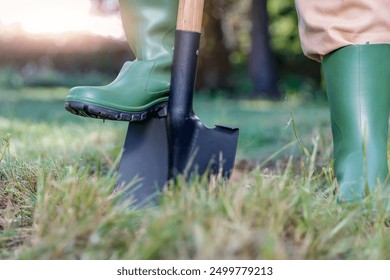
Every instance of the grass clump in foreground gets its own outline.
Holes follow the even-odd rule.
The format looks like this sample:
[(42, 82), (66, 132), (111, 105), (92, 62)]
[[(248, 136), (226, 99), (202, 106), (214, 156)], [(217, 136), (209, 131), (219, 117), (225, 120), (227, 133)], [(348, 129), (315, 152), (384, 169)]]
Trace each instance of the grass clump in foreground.
[[(281, 153), (246, 169), (238, 164), (231, 181), (226, 182), (216, 179), (209, 182), (204, 178), (195, 178), (189, 182), (179, 179), (176, 184), (163, 190), (159, 206), (146, 209), (136, 210), (125, 204), (119, 204), (120, 194), (112, 192), (116, 180), (114, 155), (118, 155), (123, 139), (122, 126), (113, 123), (109, 126), (93, 120), (74, 117), (62, 110), (64, 89), (50, 97), (44, 90), (35, 96), (32, 90), (26, 89), (26, 93), (8, 93), (1, 97), (8, 102), (7, 108), (13, 114), (0, 117), (0, 258), (5, 259), (386, 259), (390, 258), (390, 244), (389, 229), (383, 225), (384, 213), (379, 204), (375, 213), (370, 213), (370, 201), (357, 205), (342, 207), (336, 203), (333, 192), (335, 187), (331, 172), (323, 163), (329, 156), (330, 148), (325, 145), (326, 137), (317, 138), (311, 136), (325, 134), (315, 122), (302, 139), (304, 157), (283, 148)], [(242, 122), (242, 142), (248, 150), (254, 142), (250, 140), (251, 130), (244, 125), (255, 127), (258, 113), (255, 107), (244, 106), (237, 116), (244, 115), (246, 122)], [(271, 114), (273, 105), (282, 119), (283, 106), (279, 104), (269, 104), (269, 123), (276, 122)], [(236, 111), (235, 101), (225, 101), (226, 107)], [(294, 133), (303, 130), (298, 119)], [(291, 130), (292, 139), (284, 135), (287, 145), (295, 138)], [(50, 100), (50, 111), (45, 108), (45, 99)], [(275, 136), (277, 129), (270, 127)], [(15, 110), (24, 106), (25, 111)], [(265, 114), (262, 122), (267, 122)], [(34, 106), (29, 107), (32, 99)], [(316, 139), (309, 142), (305, 139)]]

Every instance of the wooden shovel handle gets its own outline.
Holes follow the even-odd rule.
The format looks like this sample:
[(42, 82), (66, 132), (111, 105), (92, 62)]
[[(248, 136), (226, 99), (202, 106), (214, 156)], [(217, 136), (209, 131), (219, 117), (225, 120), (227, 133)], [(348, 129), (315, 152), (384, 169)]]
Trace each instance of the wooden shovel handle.
[(177, 26), (177, 30), (196, 32), (201, 33), (202, 23), (204, 4), (204, 0), (180, 0), (179, 3), (178, 13)]

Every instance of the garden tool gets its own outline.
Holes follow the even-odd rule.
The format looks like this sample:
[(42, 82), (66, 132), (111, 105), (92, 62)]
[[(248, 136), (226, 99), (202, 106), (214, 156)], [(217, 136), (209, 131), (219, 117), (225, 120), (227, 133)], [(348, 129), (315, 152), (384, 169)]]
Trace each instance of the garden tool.
[(179, 0), (179, 7), (175, 40), (173, 64), (171, 80), (171, 91), (168, 106), (168, 120), (167, 124), (168, 128), (169, 162), (169, 178), (175, 178), (182, 173), (188, 178), (194, 174), (202, 175), (206, 173), (229, 177), (233, 168), (237, 146), (239, 130), (235, 128), (231, 128), (223, 126), (216, 126), (213, 128), (206, 127), (195, 114), (193, 108), (193, 95), (195, 82), (201, 32), (201, 27), (204, 4), (204, 0)]
[(125, 62), (117, 78), (107, 86), (85, 86), (72, 88), (65, 100), (65, 108), (72, 113), (89, 117), (133, 122), (147, 119), (167, 105), (169, 91), (173, 48), (178, 5), (178, 0), (119, 0), (122, 21), (129, 44), (136, 57), (135, 61)]
[(388, 123), (390, 104), (390, 44), (366, 44), (364, 45), (355, 45), (344, 47), (325, 56), (322, 63), (323, 71), (326, 84), (331, 118), (331, 123), (334, 146), (334, 168), (339, 187), (338, 202), (354, 202), (361, 201), (379, 185), (384, 183), (388, 175), (387, 151)]
[(203, 11), (204, 1), (192, 0), (181, 0), (179, 5), (178, 26), (176, 33), (171, 83), (171, 88), (167, 112), (165, 107), (151, 118), (139, 123), (130, 123), (119, 170), (120, 178), (118, 190), (130, 183), (134, 186), (124, 189), (126, 193), (125, 197), (130, 196), (136, 199), (135, 205), (142, 206), (155, 202), (156, 196), (169, 179), (173, 179), (182, 174), (188, 178), (192, 175), (216, 174), (228, 179), (233, 168), (238, 140), (238, 129), (219, 126), (211, 129), (206, 127), (195, 114), (192, 105), (193, 94), (196, 76), (197, 60), (200, 38), (201, 22)]

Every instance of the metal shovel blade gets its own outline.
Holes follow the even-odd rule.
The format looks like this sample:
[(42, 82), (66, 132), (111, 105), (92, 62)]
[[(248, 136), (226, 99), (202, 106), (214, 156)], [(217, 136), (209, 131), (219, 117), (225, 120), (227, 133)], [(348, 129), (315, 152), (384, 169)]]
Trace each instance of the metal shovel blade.
[(237, 146), (239, 130), (235, 128), (230, 128), (222, 126), (215, 126), (215, 128), (207, 128), (199, 119), (195, 114), (193, 110), (193, 96), (195, 81), (200, 37), (200, 33), (177, 30), (176, 32), (171, 85), (171, 91), (168, 108), (168, 134), (169, 156), (169, 178), (175, 178), (180, 174), (187, 176), (195, 172), (202, 176), (207, 171), (214, 174), (221, 174), (224, 178), (228, 178), (233, 168)]
[(173, 151), (170, 155), (170, 160), (173, 164), (170, 176), (175, 177), (180, 174), (184, 174), (188, 178), (195, 174), (200, 175), (208, 174), (209, 175), (220, 175), (224, 178), (229, 178), (233, 169), (235, 158), (239, 133), (239, 129), (220, 126), (216, 126), (213, 128), (208, 128), (195, 116), (188, 119), (185, 123), (179, 130), (179, 134), (176, 134), (177, 139), (172, 139), (174, 143)]
[(141, 207), (150, 204), (155, 204), (156, 197), (161, 191), (168, 178), (168, 151), (166, 117), (160, 118), (151, 118), (142, 122), (135, 122), (129, 123), (121, 160), (118, 171), (120, 177), (117, 183), (116, 189), (123, 192), (123, 200), (131, 198), (135, 201), (133, 205)]

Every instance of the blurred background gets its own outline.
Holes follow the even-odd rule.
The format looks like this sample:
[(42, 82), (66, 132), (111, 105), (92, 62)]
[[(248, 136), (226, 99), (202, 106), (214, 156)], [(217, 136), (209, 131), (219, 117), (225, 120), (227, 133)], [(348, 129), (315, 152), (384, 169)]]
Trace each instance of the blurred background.
[[(112, 82), (125, 61), (134, 59), (123, 32), (120, 19), (117, 0), (0, 0), (0, 88), (16, 89), (23, 87), (72, 87), (78, 85), (100, 85)], [(293, 0), (207, 0), (205, 9), (204, 27), (197, 85), (198, 92), (211, 94), (221, 92), (234, 96), (257, 97), (275, 100), (298, 94), (307, 100), (326, 98), (321, 86), (320, 64), (304, 57), (300, 47), (297, 26), (297, 16)]]

